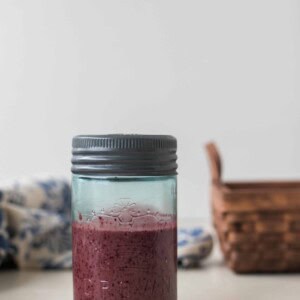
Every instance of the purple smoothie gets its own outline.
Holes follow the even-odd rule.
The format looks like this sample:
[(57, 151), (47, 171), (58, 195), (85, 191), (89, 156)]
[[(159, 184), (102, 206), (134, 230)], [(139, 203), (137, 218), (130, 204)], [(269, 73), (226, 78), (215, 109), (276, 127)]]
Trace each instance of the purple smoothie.
[(135, 226), (130, 225), (118, 226), (116, 222), (108, 222), (99, 217), (99, 220), (88, 223), (79, 221), (73, 223), (73, 264), (74, 300), (91, 299), (96, 300), (119, 300), (123, 299), (138, 300), (177, 300), (177, 281), (176, 277), (177, 265), (177, 233), (175, 221), (146, 223)]

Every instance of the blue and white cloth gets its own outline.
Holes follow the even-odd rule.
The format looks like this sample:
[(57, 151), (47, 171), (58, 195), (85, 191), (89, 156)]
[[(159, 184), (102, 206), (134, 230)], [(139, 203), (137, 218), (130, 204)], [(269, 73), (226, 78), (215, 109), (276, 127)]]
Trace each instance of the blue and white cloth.
[(191, 228), (180, 228), (178, 231), (178, 265), (186, 268), (191, 267), (196, 267), (200, 266), (202, 261), (208, 257), (211, 253), (213, 248), (213, 242), (212, 235), (208, 231), (201, 227), (195, 227)]
[(11, 262), (21, 269), (30, 268), (71, 268), (71, 197), (70, 186), (68, 182), (64, 180), (55, 178), (49, 178), (42, 180), (24, 180), (0, 186), (0, 268)]
[[(23, 180), (7, 184), (0, 184), (0, 268), (6, 267), (12, 265), (20, 269), (36, 268), (41, 269), (54, 269), (71, 268), (72, 264), (71, 241), (71, 189), (68, 181), (60, 178), (45, 178), (47, 179), (27, 180)], [(210, 234), (201, 228), (195, 228), (191, 229), (179, 229), (178, 244), (178, 262), (180, 266), (188, 267), (197, 265), (210, 254), (212, 247), (212, 239)]]

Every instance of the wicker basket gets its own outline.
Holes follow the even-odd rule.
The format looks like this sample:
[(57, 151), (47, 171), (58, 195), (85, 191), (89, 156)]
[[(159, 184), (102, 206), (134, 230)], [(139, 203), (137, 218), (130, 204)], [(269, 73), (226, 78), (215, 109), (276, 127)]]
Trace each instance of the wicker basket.
[(212, 142), (206, 146), (210, 164), (212, 179), (212, 202), (214, 223), (220, 242), (222, 251), (229, 267), (238, 273), (269, 272), (300, 272), (300, 182), (222, 182), (221, 175), (221, 160), (216, 147)]

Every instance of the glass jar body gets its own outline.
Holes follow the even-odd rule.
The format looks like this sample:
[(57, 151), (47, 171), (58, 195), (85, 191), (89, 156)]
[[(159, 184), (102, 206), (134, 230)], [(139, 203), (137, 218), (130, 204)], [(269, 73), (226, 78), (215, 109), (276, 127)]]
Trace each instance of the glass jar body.
[(177, 281), (176, 277), (177, 265), (177, 176), (109, 176), (111, 177), (73, 175), (72, 191), (73, 239), (73, 263), (74, 299), (97, 299), (114, 300), (118, 299), (145, 300), (177, 300)]

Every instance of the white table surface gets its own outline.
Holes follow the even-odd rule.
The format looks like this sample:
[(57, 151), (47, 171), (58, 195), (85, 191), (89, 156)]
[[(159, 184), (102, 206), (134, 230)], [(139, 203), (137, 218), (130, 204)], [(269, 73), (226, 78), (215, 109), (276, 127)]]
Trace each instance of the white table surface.
[[(218, 254), (215, 254), (214, 257), (205, 264), (202, 269), (194, 270), (179, 271), (178, 276), (178, 299), (181, 300), (270, 300), (300, 300), (300, 277), (298, 274), (284, 275), (235, 275), (231, 271), (224, 267)], [(0, 274), (0, 300), (72, 300), (72, 276), (71, 271), (2, 271)]]

